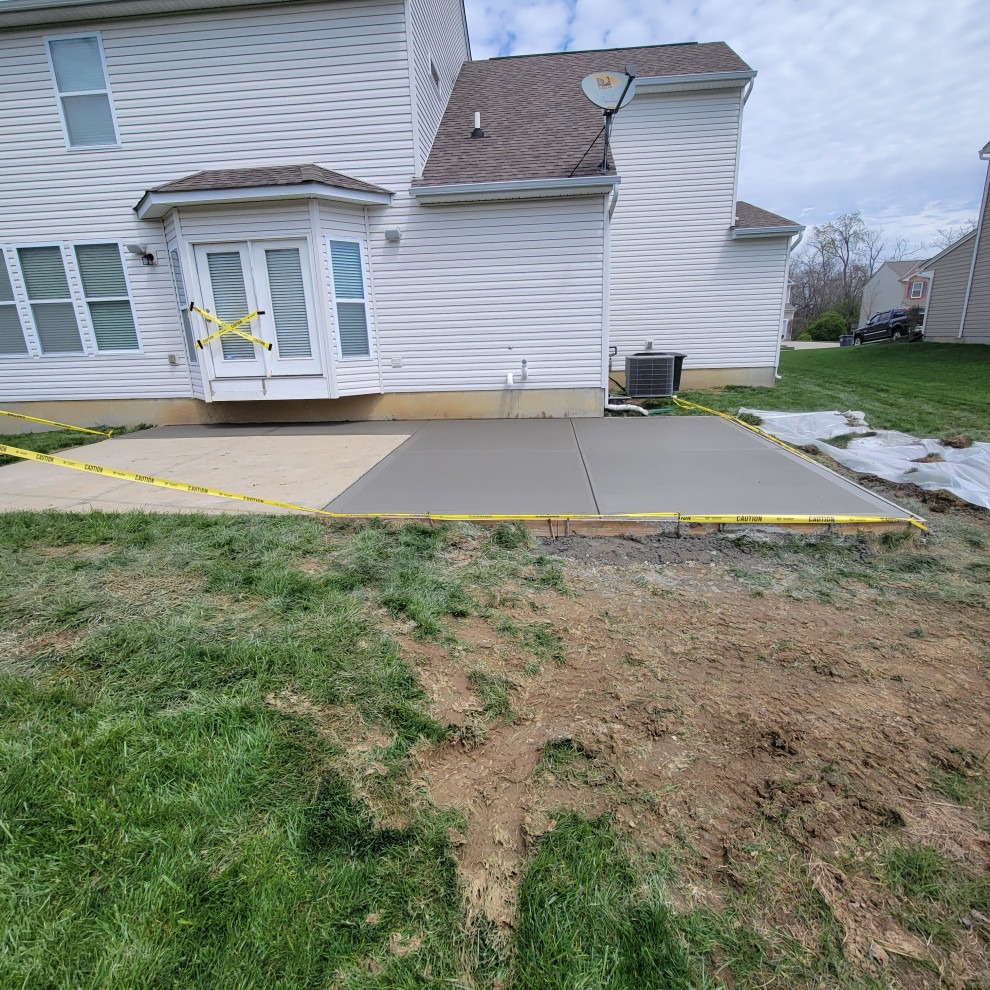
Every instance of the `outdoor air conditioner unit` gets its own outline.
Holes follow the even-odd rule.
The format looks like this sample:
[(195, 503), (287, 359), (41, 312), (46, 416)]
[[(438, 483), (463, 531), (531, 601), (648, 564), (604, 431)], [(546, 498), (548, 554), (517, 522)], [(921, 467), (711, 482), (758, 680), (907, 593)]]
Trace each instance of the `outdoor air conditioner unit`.
[(674, 393), (675, 359), (674, 354), (659, 354), (655, 352), (644, 352), (625, 357), (626, 393), (629, 398), (671, 397)]

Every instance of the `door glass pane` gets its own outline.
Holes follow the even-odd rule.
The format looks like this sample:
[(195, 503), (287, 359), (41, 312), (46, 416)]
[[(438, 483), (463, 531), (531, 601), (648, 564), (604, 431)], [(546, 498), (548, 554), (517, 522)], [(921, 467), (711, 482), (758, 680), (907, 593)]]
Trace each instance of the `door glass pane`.
[(106, 89), (106, 84), (98, 41), (95, 36), (50, 41), (50, 49), (57, 83), (60, 93), (100, 90)]
[(337, 306), (338, 328), (342, 356), (347, 357), (370, 356), (370, 352), (365, 307), (365, 303), (339, 302)]
[(279, 358), (307, 358), (312, 356), (308, 318), (299, 249), (267, 249), (265, 253)]
[[(231, 322), (246, 315), (251, 311), (248, 305), (240, 252), (207, 252), (207, 258), (216, 314), (222, 321)], [(220, 341), (224, 360), (252, 360), (255, 355), (254, 343), (231, 333), (221, 335)], [(252, 333), (253, 325), (245, 324), (243, 328), (247, 333)]]
[(335, 292), (338, 298), (347, 299), (364, 299), (364, 294), (360, 247), (358, 243), (345, 241), (330, 241), (331, 255)]
[(108, 95), (104, 93), (91, 95), (71, 95), (62, 98), (63, 109), (70, 146), (75, 147), (104, 146), (115, 146), (117, 142)]

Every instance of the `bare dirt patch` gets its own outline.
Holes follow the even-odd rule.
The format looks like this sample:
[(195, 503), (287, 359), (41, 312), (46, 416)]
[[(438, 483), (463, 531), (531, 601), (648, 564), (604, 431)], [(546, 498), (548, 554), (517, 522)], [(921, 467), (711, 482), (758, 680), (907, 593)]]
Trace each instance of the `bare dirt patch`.
[[(539, 549), (566, 557), (571, 598), (541, 593), (536, 604), (562, 636), (564, 663), (535, 666), (521, 645), (475, 617), (452, 629), (459, 645), (416, 647), (411, 655), (440, 715), (459, 725), (478, 717), (480, 703), (468, 676), (478, 657), (515, 683), (513, 722), (418, 750), (415, 776), (437, 806), (458, 808), (467, 822), (455, 850), (473, 909), (507, 931), (513, 927), (516, 891), (534, 839), (553, 826), (561, 808), (608, 814), (641, 850), (676, 847), (687, 850), (685, 866), (699, 892), (722, 884), (767, 826), (786, 834), (808, 860), (811, 879), (845, 931), (849, 958), (866, 969), (889, 964), (892, 956), (948, 962), (895, 919), (875, 880), (831, 866), (866, 837), (886, 836), (939, 849), (976, 875), (990, 868), (990, 840), (978, 815), (931, 792), (932, 768), (951, 764), (954, 752), (986, 753), (990, 720), (990, 620), (986, 609), (903, 596), (882, 599), (851, 581), (852, 598), (840, 605), (744, 590), (733, 570), (753, 552), (718, 537), (689, 540), (662, 536), (640, 541), (593, 538), (548, 541)], [(533, 613), (521, 606), (512, 613), (520, 623)], [(863, 560), (877, 552), (864, 545)]]

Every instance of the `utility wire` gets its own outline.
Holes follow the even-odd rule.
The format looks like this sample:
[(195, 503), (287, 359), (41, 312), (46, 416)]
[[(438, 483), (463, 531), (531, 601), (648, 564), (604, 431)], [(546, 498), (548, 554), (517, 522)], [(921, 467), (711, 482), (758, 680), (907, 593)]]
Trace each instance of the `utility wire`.
[(587, 155), (592, 149), (605, 130), (605, 125), (604, 123), (601, 129), (576, 164), (569, 175), (569, 177), (573, 177), (575, 173)]

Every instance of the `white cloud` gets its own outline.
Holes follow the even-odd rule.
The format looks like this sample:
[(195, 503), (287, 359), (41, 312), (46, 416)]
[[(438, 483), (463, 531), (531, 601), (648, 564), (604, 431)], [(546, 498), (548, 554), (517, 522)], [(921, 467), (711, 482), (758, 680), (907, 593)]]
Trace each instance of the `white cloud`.
[(953, 0), (936, 5), (922, 0), (875, 0), (871, 3), (829, 0), (539, 0), (503, 8), (467, 0), (474, 56), (693, 41), (724, 41), (760, 73), (745, 114), (740, 196), (772, 210), (813, 224), (859, 208), (870, 221), (882, 223), (888, 234), (914, 243), (977, 212), (986, 168), (976, 153), (990, 138), (990, 87), (984, 70), (990, 43), (990, 23), (983, 0)]

